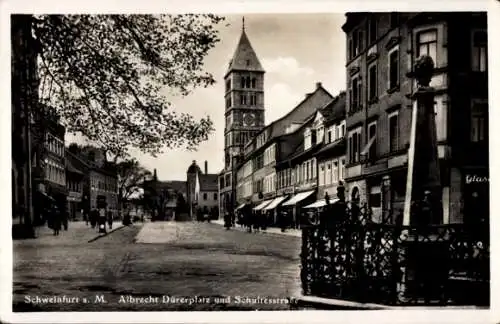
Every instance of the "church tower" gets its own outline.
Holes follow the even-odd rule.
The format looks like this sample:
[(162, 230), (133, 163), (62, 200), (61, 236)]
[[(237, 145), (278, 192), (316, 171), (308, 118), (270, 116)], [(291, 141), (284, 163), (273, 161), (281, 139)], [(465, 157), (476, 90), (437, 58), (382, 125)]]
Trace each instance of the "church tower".
[(235, 200), (236, 177), (235, 172), (239, 157), (243, 154), (244, 145), (259, 131), (265, 126), (264, 113), (264, 76), (265, 72), (250, 42), (245, 30), (245, 22), (243, 17), (241, 35), (235, 51), (231, 60), (224, 78), (225, 86), (225, 121), (224, 170), (221, 175), (220, 184), (220, 210), (222, 214), (225, 210), (234, 208)]
[(234, 157), (242, 153), (244, 145), (264, 126), (264, 71), (254, 50), (249, 40), (245, 30), (244, 17), (243, 19), (242, 32), (239, 41), (224, 78), (225, 84), (225, 169), (231, 168)]

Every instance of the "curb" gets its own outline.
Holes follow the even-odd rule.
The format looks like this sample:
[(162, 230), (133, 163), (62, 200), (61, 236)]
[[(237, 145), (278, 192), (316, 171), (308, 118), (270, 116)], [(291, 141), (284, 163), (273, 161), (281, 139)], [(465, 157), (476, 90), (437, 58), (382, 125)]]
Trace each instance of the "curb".
[(393, 306), (371, 303), (364, 303), (352, 301), (337, 299), (320, 297), (310, 296), (298, 295), (289, 298), (290, 304), (290, 308), (293, 310), (298, 310), (306, 308), (312, 308), (320, 310), (428, 310), (445, 309), (449, 310), (453, 309), (466, 310), (474, 310), (489, 309), (489, 307), (483, 307), (471, 305), (457, 306), (452, 305), (448, 306), (425, 306), (421, 305), (409, 306)]
[(377, 304), (356, 302), (344, 300), (327, 298), (311, 296), (301, 296), (290, 297), (290, 304), (292, 309), (311, 308), (319, 309), (324, 310), (380, 310), (397, 309), (397, 308), (389, 306)]
[(104, 234), (100, 234), (93, 238), (88, 241), (88, 243), (91, 243), (103, 237), (105, 237), (117, 231), (126, 227), (128, 227), (124, 225), (120, 225), (120, 226)]
[[(301, 238), (301, 236), (299, 235), (294, 235), (279, 233), (272, 232), (264, 230), (258, 231), (260, 232), (254, 232), (256, 231), (252, 230), (252, 233), (258, 233), (266, 235), (272, 235), (290, 237)], [(243, 228), (238, 225), (235, 227), (231, 227), (231, 230), (239, 231), (242, 232), (247, 233), (249, 232), (245, 229), (247, 228)], [(225, 225), (214, 222), (211, 222), (209, 223), (218, 226), (220, 226), (225, 227), (223, 226)]]

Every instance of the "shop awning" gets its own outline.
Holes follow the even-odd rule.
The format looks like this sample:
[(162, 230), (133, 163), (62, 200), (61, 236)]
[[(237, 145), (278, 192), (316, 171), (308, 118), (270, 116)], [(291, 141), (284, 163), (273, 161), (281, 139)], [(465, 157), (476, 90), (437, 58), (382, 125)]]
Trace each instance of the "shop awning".
[(271, 210), (276, 208), (280, 203), (284, 201), (287, 197), (286, 196), (284, 197), (279, 197), (274, 199), (270, 204), (263, 208), (263, 210)]
[(254, 211), (258, 211), (267, 206), (272, 200), (267, 200), (265, 201), (264, 201), (260, 204), (254, 208), (253, 209)]
[(300, 193), (299, 193), (294, 196), (289, 200), (282, 205), (284, 206), (289, 206), (294, 205), (301, 201), (309, 196), (314, 193), (314, 190), (309, 191)]
[(246, 204), (244, 203), (240, 205), (234, 210), (238, 210), (246, 206)]
[[(304, 208), (319, 208), (323, 207), (327, 205), (325, 199), (321, 199), (307, 206), (303, 207)], [(330, 204), (334, 204), (340, 200), (338, 199), (331, 199), (330, 202)]]

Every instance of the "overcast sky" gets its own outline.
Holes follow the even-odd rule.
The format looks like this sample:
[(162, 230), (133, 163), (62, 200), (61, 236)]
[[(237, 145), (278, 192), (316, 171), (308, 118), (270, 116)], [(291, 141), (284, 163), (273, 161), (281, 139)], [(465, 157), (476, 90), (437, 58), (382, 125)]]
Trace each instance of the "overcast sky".
[[(345, 88), (345, 36), (341, 29), (345, 19), (344, 14), (245, 14), (245, 29), (251, 43), (265, 71), (265, 118), (267, 124), (279, 118), (295, 107), (307, 93), (313, 91), (316, 82), (322, 82), (324, 86), (332, 95), (336, 95)], [(187, 97), (173, 100), (176, 110), (186, 112), (198, 117), (208, 114), (214, 122), (216, 130), (206, 142), (202, 143), (197, 152), (191, 152), (180, 149), (167, 151), (156, 158), (138, 153), (132, 154), (149, 170), (157, 169), (159, 180), (185, 180), (187, 169), (194, 159), (203, 169), (204, 161), (208, 160), (208, 173), (218, 173), (223, 169), (224, 125), (224, 87), (223, 78), (241, 34), (242, 22), (242, 15), (226, 16), (226, 24), (221, 24), (220, 29), (221, 42), (210, 52), (205, 61), (206, 70), (212, 72), (218, 83), (207, 89), (198, 89)], [(67, 141), (73, 141), (73, 136), (67, 136)]]

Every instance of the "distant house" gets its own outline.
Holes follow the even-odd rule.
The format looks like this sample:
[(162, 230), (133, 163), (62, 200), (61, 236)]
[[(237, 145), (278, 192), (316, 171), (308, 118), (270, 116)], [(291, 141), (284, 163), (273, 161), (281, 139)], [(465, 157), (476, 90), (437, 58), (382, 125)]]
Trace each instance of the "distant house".
[(205, 160), (205, 172), (202, 172), (199, 166), (198, 166), (194, 160), (187, 172), (187, 200), (189, 208), (189, 214), (192, 220), (198, 213), (211, 215), (211, 218), (217, 218), (218, 212), (218, 174), (208, 174), (208, 162)]
[(158, 178), (156, 169), (155, 168), (152, 178), (144, 181), (144, 200), (151, 213), (154, 220), (178, 220), (188, 211), (187, 204), (187, 188), (186, 181), (159, 181)]

